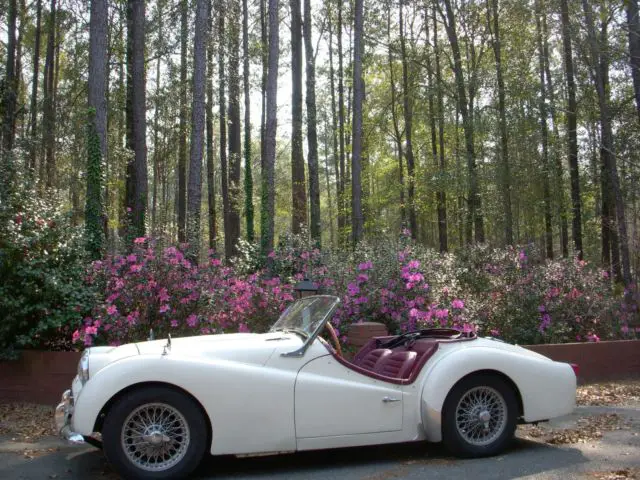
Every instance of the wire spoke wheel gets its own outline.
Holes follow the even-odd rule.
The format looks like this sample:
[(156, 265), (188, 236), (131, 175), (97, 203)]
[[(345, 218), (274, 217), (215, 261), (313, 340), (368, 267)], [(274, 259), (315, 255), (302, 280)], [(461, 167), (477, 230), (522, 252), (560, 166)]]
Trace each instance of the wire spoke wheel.
[(455, 424), (458, 434), (468, 443), (475, 446), (484, 446), (490, 444), (500, 437), (507, 425), (508, 410), (506, 401), (499, 391), (489, 386), (477, 386), (465, 392), (459, 400), (455, 410)]
[(127, 459), (137, 467), (148, 472), (160, 472), (168, 470), (180, 462), (186, 455), (191, 439), (191, 435), (188, 422), (180, 411), (170, 405), (163, 403), (146, 403), (135, 408), (126, 418), (122, 425), (121, 434), (121, 447)]

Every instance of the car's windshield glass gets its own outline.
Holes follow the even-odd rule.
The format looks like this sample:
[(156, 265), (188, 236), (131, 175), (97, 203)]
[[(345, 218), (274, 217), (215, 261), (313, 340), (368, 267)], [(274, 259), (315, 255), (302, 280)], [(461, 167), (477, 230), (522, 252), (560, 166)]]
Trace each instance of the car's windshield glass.
[(335, 305), (339, 301), (337, 297), (327, 296), (313, 296), (298, 300), (287, 308), (270, 330), (273, 331), (290, 331), (298, 333), (308, 338), (317, 330), (324, 325), (324, 321)]

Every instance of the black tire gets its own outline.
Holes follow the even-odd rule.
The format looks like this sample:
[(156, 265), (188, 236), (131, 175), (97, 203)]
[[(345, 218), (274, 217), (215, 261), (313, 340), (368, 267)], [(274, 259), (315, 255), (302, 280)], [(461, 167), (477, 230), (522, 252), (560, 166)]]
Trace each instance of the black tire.
[[(447, 396), (443, 407), (442, 422), (442, 432), (443, 442), (449, 451), (458, 457), (473, 458), (491, 456), (501, 453), (513, 440), (519, 411), (517, 398), (512, 386), (499, 376), (479, 374), (462, 379), (454, 386)], [(492, 407), (493, 417), (488, 423), (478, 423), (487, 426), (474, 431), (473, 427), (466, 429), (460, 424), (464, 421), (464, 413), (479, 407), (469, 407), (467, 400), (483, 393), (493, 399), (496, 410)], [(478, 435), (478, 439), (469, 439), (474, 432)], [(501, 417), (500, 411), (504, 412), (505, 417)], [(476, 419), (475, 413), (469, 417)], [(461, 402), (464, 397), (466, 402)]]
[[(142, 387), (127, 394), (118, 400), (109, 411), (105, 419), (102, 432), (104, 453), (107, 459), (121, 476), (126, 479), (175, 479), (184, 478), (194, 471), (200, 463), (207, 448), (208, 432), (207, 423), (199, 405), (187, 395), (173, 389), (159, 386)], [(134, 431), (129, 426), (125, 431), (125, 423), (129, 420), (128, 425), (137, 418), (143, 419), (143, 415), (136, 417), (134, 412), (149, 409), (153, 412), (161, 412), (163, 404), (167, 409), (162, 413), (158, 413), (159, 418), (163, 415), (167, 425), (172, 427), (171, 434), (178, 439), (179, 449), (171, 448), (176, 454), (167, 453), (161, 460), (168, 464), (164, 467), (143, 454), (137, 457), (142, 462), (158, 470), (149, 470), (135, 464), (131, 457), (141, 453), (142, 448), (132, 443), (127, 452), (124, 446), (127, 442), (123, 437), (131, 438)], [(178, 412), (177, 416), (168, 412)], [(152, 431), (159, 431), (154, 426)]]

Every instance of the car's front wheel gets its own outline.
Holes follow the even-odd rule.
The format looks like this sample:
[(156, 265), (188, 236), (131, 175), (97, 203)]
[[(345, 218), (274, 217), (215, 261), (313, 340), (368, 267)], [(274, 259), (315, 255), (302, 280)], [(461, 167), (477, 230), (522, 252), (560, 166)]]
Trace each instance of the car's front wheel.
[(199, 406), (193, 399), (173, 389), (155, 386), (136, 390), (120, 398), (110, 410), (105, 419), (102, 433), (104, 450), (107, 459), (124, 478), (137, 479), (165, 479), (184, 478), (196, 468), (203, 458), (207, 442), (207, 425)]
[(511, 386), (499, 376), (491, 375), (476, 375), (461, 380), (449, 393), (444, 403), (442, 431), (444, 444), (453, 453), (462, 457), (481, 457), (495, 455), (504, 450), (513, 439), (517, 423), (518, 409), (517, 397)]

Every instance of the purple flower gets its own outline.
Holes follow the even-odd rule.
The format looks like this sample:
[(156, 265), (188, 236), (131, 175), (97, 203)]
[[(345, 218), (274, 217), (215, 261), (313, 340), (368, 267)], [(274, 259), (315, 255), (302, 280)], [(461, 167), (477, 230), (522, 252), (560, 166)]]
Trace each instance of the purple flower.
[(360, 293), (360, 289), (359, 288), (356, 284), (352, 283), (349, 283), (347, 287), (347, 288), (349, 295), (353, 297), (354, 296), (358, 295)]
[(369, 261), (359, 264), (358, 269), (361, 271), (369, 270), (373, 268), (373, 265), (371, 261)]
[(452, 302), (452, 308), (457, 309), (463, 309), (464, 307), (464, 303), (462, 300), (458, 299), (454, 299)]
[(193, 328), (197, 325), (198, 321), (198, 319), (196, 315), (194, 314), (192, 314), (187, 317), (186, 322), (189, 327)]

